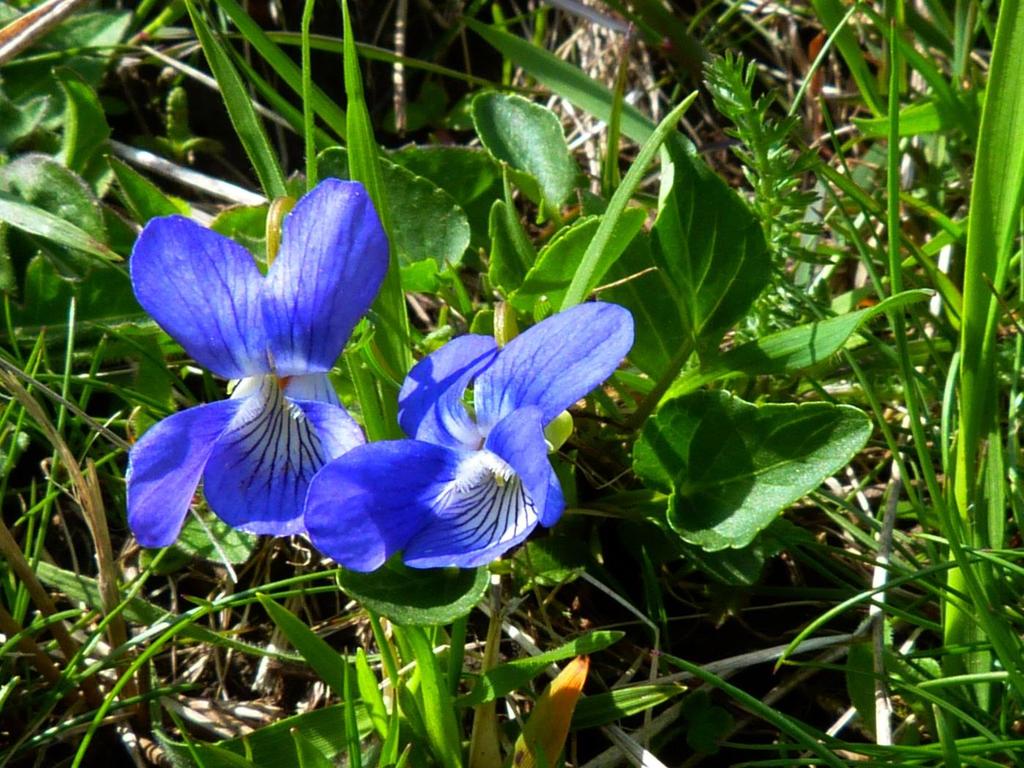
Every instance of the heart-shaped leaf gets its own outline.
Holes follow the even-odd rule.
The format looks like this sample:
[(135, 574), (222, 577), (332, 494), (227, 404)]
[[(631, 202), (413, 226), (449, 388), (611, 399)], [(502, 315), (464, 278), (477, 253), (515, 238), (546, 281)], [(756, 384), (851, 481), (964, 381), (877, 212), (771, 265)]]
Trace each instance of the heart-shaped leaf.
[(716, 347), (725, 332), (744, 316), (769, 282), (771, 262), (760, 225), (737, 194), (703, 164), (696, 162), (673, 144), (665, 144), (672, 162), (665, 165), (663, 184), (670, 184), (653, 229), (653, 256), (656, 264), (672, 285), (683, 324), (695, 349)]
[(552, 112), (519, 96), (485, 91), (474, 98), (471, 108), (475, 129), (483, 144), (494, 157), (531, 176), (537, 181), (543, 198), (550, 204), (557, 207), (565, 203), (574, 188), (579, 171), (570, 154), (560, 122)]
[[(422, 177), (402, 166), (380, 157), (380, 171), (390, 215), (392, 245), (403, 268), (424, 261), (433, 261), (439, 270), (459, 264), (470, 242), (470, 227), (465, 213), (452, 196), (431, 181)], [(343, 147), (332, 147), (318, 155), (318, 170), (321, 177), (331, 176), (344, 179), (350, 178), (348, 153)]]
[(442, 625), (468, 614), (482, 597), (489, 582), (489, 571), (485, 568), (473, 570), (461, 569), (441, 569), (415, 570), (406, 567), (396, 560), (392, 560), (373, 573), (360, 573), (339, 569), (338, 581), (342, 590), (371, 610), (385, 616), (398, 625), (423, 626)]
[(647, 423), (634, 450), (634, 471), (650, 485), (671, 492), (667, 520), (683, 539), (708, 551), (745, 547), (789, 505), (812, 490), (847, 463), (863, 447), (872, 429), (868, 417), (857, 408), (822, 403), (753, 405), (722, 391), (702, 391), (667, 401)]

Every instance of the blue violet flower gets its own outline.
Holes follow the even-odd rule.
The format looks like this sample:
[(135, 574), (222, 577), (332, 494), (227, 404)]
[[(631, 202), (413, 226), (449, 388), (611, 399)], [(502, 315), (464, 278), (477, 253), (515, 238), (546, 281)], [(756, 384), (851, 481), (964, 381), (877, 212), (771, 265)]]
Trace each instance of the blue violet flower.
[(138, 238), (130, 259), (131, 282), (140, 305), (200, 364), (223, 378), (238, 380), (229, 399), (194, 407), (167, 417), (146, 431), (130, 452), (127, 479), (128, 523), (143, 547), (167, 546), (177, 538), (201, 477), (209, 507), (228, 524), (251, 532), (284, 535), (303, 532), (303, 503), (310, 480), (325, 463), (364, 443), (362, 432), (340, 404), (327, 376), (357, 322), (375, 298), (388, 265), (388, 245), (379, 218), (363, 185), (328, 178), (302, 198), (283, 221), (279, 252), (264, 276), (246, 248), (179, 215), (150, 220)]
[[(549, 459), (544, 427), (611, 375), (633, 344), (633, 320), (628, 310), (611, 303), (585, 303), (543, 320), (498, 350), (493, 337), (469, 334), (453, 340), (418, 363), (409, 373), (399, 395), (399, 423), (413, 439), (378, 442), (359, 446), (326, 465), (311, 482), (306, 502), (305, 525), (314, 545), (348, 569), (372, 571), (400, 550), (407, 565), (422, 568), (451, 566), (474, 567), (488, 563), (525, 539), (538, 523), (548, 528), (558, 520), (565, 506), (562, 491)], [(472, 412), (463, 404), (463, 393), (474, 381)]]

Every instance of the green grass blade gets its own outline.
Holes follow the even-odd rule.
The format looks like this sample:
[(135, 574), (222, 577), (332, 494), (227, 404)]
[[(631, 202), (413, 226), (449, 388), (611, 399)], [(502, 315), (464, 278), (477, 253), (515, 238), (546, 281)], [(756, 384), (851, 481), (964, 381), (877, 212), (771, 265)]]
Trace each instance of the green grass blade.
[[(356, 42), (355, 46), (360, 59), (379, 62), (386, 64), (400, 64), (409, 69), (421, 71), (481, 87), (493, 87), (494, 83), (490, 80), (428, 61), (411, 57), (398, 55), (391, 50), (370, 44)], [(342, 55), (344, 51), (344, 40), (321, 34), (311, 34), (310, 39), (311, 49)], [(266, 33), (272, 41), (287, 45), (301, 45), (301, 37), (298, 33), (283, 31), (271, 31)]]
[[(1004, 286), (1014, 237), (1018, 227), (1024, 190), (1024, 143), (1020, 139), (1024, 132), (1024, 80), (1024, 3), (1001, 4), (977, 147), (968, 223), (968, 237), (964, 268), (963, 319), (961, 330), (961, 394), (962, 400), (957, 484), (972, 482), (975, 476), (973, 465), (980, 440), (987, 431), (992, 414), (996, 333), (1000, 307), (992, 291), (1000, 295)], [(966, 495), (958, 490), (958, 500), (967, 501)]]
[(293, 61), (245, 11), (235, 0), (217, 0), (217, 5), (231, 20), (246, 40), (260, 55), (288, 87), (295, 93), (302, 96), (304, 101), (331, 129), (339, 137), (344, 139), (346, 134), (346, 115), (344, 110), (336, 104), (320, 89), (314, 85), (306, 92), (302, 71)]
[(353, 671), (349, 662), (346, 659), (343, 664), (344, 700), (344, 716), (347, 750), (350, 768), (362, 768), (362, 755), (360, 747), (360, 735), (357, 720), (355, 701), (355, 690), (352, 679)]
[[(671, 133), (685, 112), (697, 97), (697, 92), (693, 92), (666, 116), (647, 141), (613, 196), (597, 230), (586, 250), (567, 290), (560, 309), (564, 310), (582, 302), (596, 285), (601, 276), (597, 271), (605, 250), (611, 241), (614, 230), (629, 201), (646, 173), (647, 169), (655, 154)], [(604, 264), (606, 269), (611, 264)]]
[(789, 736), (803, 748), (817, 755), (823, 765), (827, 765), (833, 768), (845, 768), (846, 764), (840, 759), (813, 734), (789, 718), (748, 693), (699, 666), (669, 654), (663, 653), (662, 658), (672, 665), (695, 676), (703, 682), (718, 689), (738, 702), (741, 706)]
[(867, 106), (876, 117), (885, 113), (885, 104), (879, 92), (878, 85), (868, 66), (862, 48), (853, 31), (849, 26), (840, 26), (846, 15), (846, 8), (837, 0), (812, 0), (812, 5), (818, 18), (835, 38), (835, 44), (847, 65)]
[(364, 650), (360, 647), (356, 649), (354, 665), (358, 690), (374, 728), (382, 739), (387, 737), (388, 730), (388, 712), (382, 694), (378, 686), (378, 679), (371, 669)]
[[(960, 335), (960, 377), (959, 432), (956, 446), (954, 492), (959, 521), (950, 518), (946, 534), (960, 568), (950, 573), (949, 586), (966, 590), (977, 607), (980, 629), (989, 637), (1016, 690), (1024, 693), (1024, 676), (1019, 666), (1020, 641), (1014, 631), (986, 607), (998, 603), (988, 572), (965, 565), (961, 549), (964, 544), (980, 547), (1000, 547), (1003, 541), (992, 541), (986, 523), (990, 501), (983, 486), (987, 472), (981, 446), (992, 436), (1001, 441), (995, 419), (997, 327), (1002, 309), (999, 299), (1005, 286), (1024, 193), (1024, 144), (1020, 140), (1024, 125), (1024, 4), (1013, 3), (1000, 6), (985, 102), (981, 116), (970, 205), (964, 273), (963, 308)], [(977, 630), (963, 612), (951, 609), (945, 616), (946, 643), (953, 643), (972, 638)]]
[[(347, 2), (342, 1), (344, 32), (344, 76), (347, 104), (348, 154), (351, 178), (362, 182), (366, 187), (389, 234), (393, 231), (372, 125), (363, 92), (362, 81)], [(408, 345), (409, 326), (396, 251), (392, 248), (388, 271), (373, 307), (379, 325), (374, 340), (381, 352), (384, 363), (393, 379), (400, 381), (413, 363)], [(371, 439), (402, 436), (397, 424), (396, 406), (393, 387), (382, 381), (381, 388), (387, 390), (380, 404), (386, 415), (387, 434), (370, 435)]]
[[(625, 54), (620, 63), (616, 77), (613, 95), (614, 99), (607, 131), (606, 151), (602, 168), (602, 192), (605, 197), (609, 197), (622, 181), (619, 166), (619, 156), (621, 129), (621, 117), (624, 100), (629, 58)], [(628, 53), (632, 42), (632, 35), (627, 35), (623, 43), (624, 53)]]
[(325, 684), (342, 700), (346, 700), (346, 693), (343, 669), (346, 663), (324, 640), (317, 635), (302, 621), (290, 611), (276, 603), (264, 594), (258, 594), (259, 601), (274, 622), (292, 645), (310, 665)]
[(110, 155), (108, 162), (117, 182), (125, 203), (137, 222), (143, 223), (154, 217), (186, 213), (185, 206), (176, 204), (153, 183), (122, 161)]
[(317, 182), (317, 154), (314, 136), (314, 117), (312, 103), (313, 84), (312, 79), (311, 52), (309, 38), (315, 0), (305, 0), (301, 23), (301, 46), (303, 117), (303, 131), (307, 189), (311, 189)]
[(270, 199), (287, 196), (285, 177), (262, 124), (257, 116), (245, 87), (227, 52), (213, 34), (193, 0), (186, 0), (188, 11), (207, 60), (220, 88), (232, 124), (253, 166), (265, 195)]
[[(303, 110), (297, 108), (283, 96), (277, 88), (259, 75), (253, 66), (249, 64), (241, 53), (231, 50), (231, 56), (240, 72), (266, 102), (267, 106), (276, 112), (296, 134), (304, 136), (305, 130)], [(318, 125), (314, 123), (313, 128), (314, 136), (319, 147), (324, 148), (336, 146), (337, 140)], [(308, 108), (308, 99), (304, 103), (304, 108)]]
[(420, 698), (424, 723), (431, 749), (439, 763), (446, 768), (462, 768), (460, 731), (455, 716), (455, 709), (443, 674), (425, 630), (419, 627), (402, 627), (402, 633), (416, 661), (421, 684), (417, 692)]
[(334, 764), (313, 745), (308, 741), (299, 729), (295, 728), (290, 733), (295, 745), (297, 768), (331, 768)]

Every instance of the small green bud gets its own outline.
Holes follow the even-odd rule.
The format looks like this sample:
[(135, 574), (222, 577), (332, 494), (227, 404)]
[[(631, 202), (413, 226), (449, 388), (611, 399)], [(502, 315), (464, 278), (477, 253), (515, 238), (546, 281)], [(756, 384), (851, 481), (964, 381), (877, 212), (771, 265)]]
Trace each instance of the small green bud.
[(496, 341), (499, 347), (502, 347), (518, 335), (518, 324), (516, 318), (515, 309), (507, 302), (500, 302), (495, 306), (494, 319), (494, 333)]
[(279, 249), (281, 241), (282, 224), (285, 216), (297, 203), (296, 198), (289, 196), (275, 198), (270, 204), (266, 221), (266, 255), (268, 268), (273, 263)]
[(563, 411), (547, 425), (544, 431), (545, 437), (549, 447), (549, 452), (557, 451), (568, 439), (571, 435), (574, 429), (574, 424), (571, 414), (567, 411)]

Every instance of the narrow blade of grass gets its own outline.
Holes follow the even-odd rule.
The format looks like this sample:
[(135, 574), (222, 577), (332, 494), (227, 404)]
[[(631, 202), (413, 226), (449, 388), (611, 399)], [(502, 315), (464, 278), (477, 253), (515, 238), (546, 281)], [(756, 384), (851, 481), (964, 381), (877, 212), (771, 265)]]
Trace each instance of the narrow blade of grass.
[(885, 113), (885, 106), (874, 77), (869, 68), (861, 46), (850, 26), (841, 26), (847, 9), (837, 0), (812, 0), (812, 4), (818, 18), (835, 38), (835, 44), (847, 65), (867, 106), (877, 118)]
[(323, 682), (327, 684), (336, 695), (344, 700), (346, 695), (343, 667), (346, 662), (321, 638), (317, 635), (303, 622), (290, 611), (276, 603), (265, 595), (258, 594), (259, 601), (272, 619), (288, 640), (310, 665)]
[(185, 0), (196, 33), (215, 78), (218, 83), (233, 126), (253, 166), (265, 195), (270, 199), (287, 195), (285, 177), (262, 124), (256, 114), (244, 85), (227, 52), (214, 35), (193, 0)]
[[(982, 445), (991, 436), (1001, 440), (995, 419), (997, 332), (1001, 311), (1000, 297), (1005, 286), (1024, 193), (1024, 144), (1019, 140), (1024, 127), (1024, 5), (1013, 3), (1000, 6), (986, 96), (979, 132), (969, 213), (960, 338), (961, 343), (959, 430), (955, 460), (954, 494), (960, 525), (950, 518), (950, 526), (960, 530), (945, 530), (960, 568), (950, 573), (950, 587), (964, 587), (977, 607), (978, 619), (1018, 692), (1024, 692), (1024, 678), (1019, 667), (1020, 641), (1010, 627), (987, 608), (997, 602), (987, 570), (966, 565), (961, 550), (963, 544), (981, 547), (1000, 547), (1003, 541), (992, 541), (986, 522), (990, 500), (983, 487), (986, 475)], [(974, 630), (967, 615), (952, 609), (945, 614), (947, 644), (970, 638)]]
[(462, 768), (461, 745), (458, 726), (455, 717), (455, 709), (437, 658), (434, 653), (425, 631), (418, 627), (402, 627), (402, 633), (409, 646), (416, 661), (421, 683), (418, 692), (421, 701), (425, 727), (432, 751), (440, 764), (446, 768)]
[[(666, 116), (647, 141), (613, 196), (597, 230), (586, 250), (567, 290), (560, 309), (565, 310), (583, 301), (602, 276), (597, 271), (605, 250), (612, 238), (612, 234), (625, 208), (646, 172), (649, 164), (654, 156), (698, 94), (694, 91)], [(606, 269), (611, 264), (604, 264)]]
[[(342, 1), (345, 48), (344, 49), (344, 75), (347, 104), (348, 153), (351, 179), (364, 183), (376, 207), (387, 233), (392, 231), (387, 200), (378, 158), (378, 151), (364, 94), (347, 2)], [(409, 326), (397, 255), (392, 248), (388, 271), (373, 307), (379, 325), (374, 339), (393, 377), (399, 381), (411, 366), (412, 361), (408, 346)], [(371, 439), (402, 436), (397, 424), (396, 403), (390, 386), (381, 381), (382, 387), (389, 390), (379, 403), (386, 417), (384, 424), (386, 434), (370, 435)]]
[(307, 93), (304, 85), (302, 72), (291, 59), (245, 11), (235, 0), (217, 0), (218, 7), (228, 16), (239, 31), (288, 87), (295, 93), (302, 96), (313, 112), (323, 120), (339, 138), (344, 139), (346, 134), (346, 112), (331, 100), (320, 88), (312, 85)]

